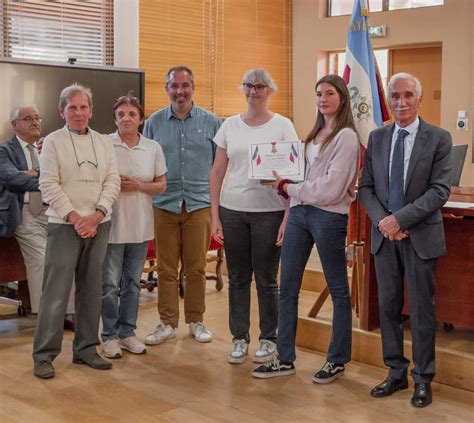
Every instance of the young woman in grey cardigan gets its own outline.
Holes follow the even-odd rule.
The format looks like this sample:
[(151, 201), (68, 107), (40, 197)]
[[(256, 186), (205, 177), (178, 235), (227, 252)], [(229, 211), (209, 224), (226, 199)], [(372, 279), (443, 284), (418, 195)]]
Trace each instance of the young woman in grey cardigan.
[(297, 321), (298, 298), (304, 270), (314, 244), (317, 248), (333, 303), (333, 331), (325, 365), (313, 377), (314, 383), (329, 383), (344, 373), (344, 364), (351, 360), (351, 347), (352, 315), (345, 254), (345, 246), (349, 207), (354, 198), (359, 161), (359, 142), (351, 112), (349, 93), (343, 80), (338, 75), (328, 75), (317, 81), (316, 90), (318, 112), (315, 126), (306, 138), (306, 171), (304, 182), (293, 184), (289, 180), (280, 178), (275, 172), (276, 181), (273, 186), (280, 194), (289, 199), (291, 208), (284, 236), (281, 258), (281, 270), (279, 303), (280, 311), (277, 346), (278, 356), (271, 362), (256, 368), (253, 372), (253, 377), (264, 378), (294, 374), (295, 344)]

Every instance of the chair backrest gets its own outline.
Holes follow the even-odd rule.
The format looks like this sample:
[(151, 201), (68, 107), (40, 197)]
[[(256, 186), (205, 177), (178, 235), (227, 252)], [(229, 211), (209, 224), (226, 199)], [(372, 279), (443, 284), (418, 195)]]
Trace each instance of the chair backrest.
[(468, 147), (466, 143), (465, 145), (454, 145), (452, 148), (452, 175), (451, 186), (459, 186), (465, 159)]

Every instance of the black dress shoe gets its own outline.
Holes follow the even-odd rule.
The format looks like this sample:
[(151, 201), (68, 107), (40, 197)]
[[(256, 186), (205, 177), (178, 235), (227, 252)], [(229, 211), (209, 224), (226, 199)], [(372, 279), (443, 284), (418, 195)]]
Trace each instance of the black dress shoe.
[(428, 406), (432, 403), (432, 399), (431, 384), (429, 383), (415, 383), (415, 390), (413, 396), (411, 400), (411, 404), (415, 407), (419, 407), (420, 408)]
[(107, 370), (112, 368), (112, 363), (102, 358), (99, 354), (95, 353), (91, 356), (82, 358), (78, 357), (73, 357), (73, 363), (76, 364), (83, 364), (87, 365), (92, 368), (98, 370)]
[(44, 361), (35, 362), (34, 365), (34, 375), (39, 378), (42, 379), (46, 379), (53, 378), (55, 375), (55, 371), (53, 366), (51, 362), (43, 360)]
[(395, 392), (400, 390), (404, 390), (408, 388), (408, 381), (406, 377), (400, 379), (396, 379), (390, 376), (388, 376), (382, 383), (373, 388), (371, 392), (371, 396), (379, 398), (389, 396)]
[(67, 330), (74, 332), (75, 330), (75, 324), (74, 319), (73, 319), (66, 317), (64, 320), (64, 329)]

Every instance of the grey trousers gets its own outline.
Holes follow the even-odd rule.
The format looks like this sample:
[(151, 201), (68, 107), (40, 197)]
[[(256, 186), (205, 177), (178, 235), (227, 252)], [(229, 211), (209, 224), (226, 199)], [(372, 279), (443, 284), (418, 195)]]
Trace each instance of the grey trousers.
[(435, 375), (435, 333), (436, 325), (434, 296), (435, 292), (435, 271), (437, 259), (422, 259), (416, 253), (409, 238), (401, 241), (392, 241), (385, 239), (379, 251), (374, 257), (377, 277), (379, 309), (384, 362), (390, 369), (389, 375), (400, 380), (406, 376), (410, 361), (404, 356), (402, 311), (404, 302), (404, 276), (406, 277), (407, 285), (412, 336), (412, 348), (414, 368), (412, 374), (415, 383), (430, 383)]
[[(45, 213), (48, 206), (44, 206), (43, 210), (37, 217), (33, 216), (29, 210), (28, 204), (25, 204), (22, 211), (22, 219), (21, 223), (16, 230), (15, 237), (20, 247), (26, 269), (31, 309), (31, 313), (38, 313), (39, 306), (42, 290), (44, 270), (45, 253), (47, 240), (47, 217)], [(74, 296), (71, 292), (68, 302), (66, 314), (74, 314)]]
[(102, 265), (105, 257), (110, 227), (110, 222), (106, 222), (99, 225), (96, 237), (83, 240), (75, 231), (73, 225), (49, 223), (45, 260), (43, 290), (40, 303), (33, 349), (33, 358), (34, 362), (43, 361), (52, 362), (60, 352), (63, 335), (63, 323), (70, 291), (75, 275), (75, 309), (76, 313), (75, 334), (73, 345), (73, 354), (75, 358), (82, 358), (89, 357), (96, 352), (96, 345), (100, 344), (98, 334), (101, 305), (101, 283)]

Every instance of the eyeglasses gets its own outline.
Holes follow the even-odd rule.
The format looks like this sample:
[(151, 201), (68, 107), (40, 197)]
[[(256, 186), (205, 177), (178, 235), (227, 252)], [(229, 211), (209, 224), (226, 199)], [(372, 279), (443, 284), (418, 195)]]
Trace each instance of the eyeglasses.
[(95, 163), (89, 160), (85, 160), (79, 161), (74, 141), (70, 130), (68, 129), (69, 134), (70, 138), (73, 148), (76, 160), (76, 162), (79, 168), (83, 165), (85, 164), (89, 164), (96, 168), (97, 170), (98, 166), (98, 161), (96, 152), (92, 136), (91, 131), (88, 131), (94, 155), (95, 161)]
[(19, 118), (15, 120), (24, 121), (28, 123), (31, 123), (35, 121), (41, 123), (43, 119), (42, 117), (34, 117), (28, 116), (24, 118)]
[(249, 92), (253, 89), (254, 89), (256, 93), (261, 93), (267, 86), (268, 85), (260, 84), (255, 84), (247, 83), (243, 83), (242, 85), (244, 90), (248, 92)]

